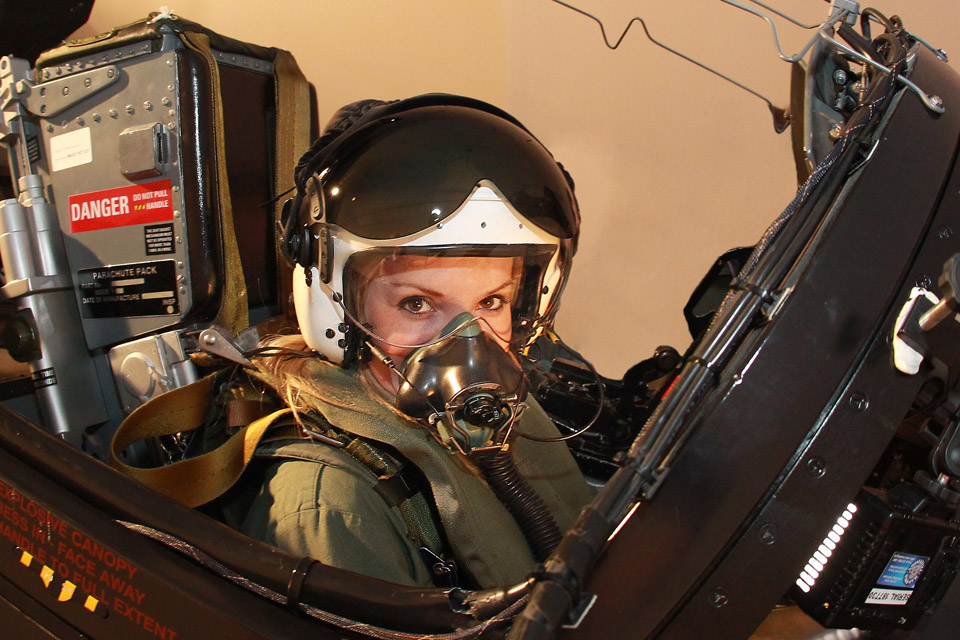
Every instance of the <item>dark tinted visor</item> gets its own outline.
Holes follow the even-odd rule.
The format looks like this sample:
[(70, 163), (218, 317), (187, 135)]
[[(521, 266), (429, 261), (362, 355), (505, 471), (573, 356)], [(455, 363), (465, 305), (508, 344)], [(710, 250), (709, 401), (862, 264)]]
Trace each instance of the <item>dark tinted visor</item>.
[(379, 120), (352, 135), (342, 148), (334, 150), (328, 163), (318, 170), (326, 221), (369, 239), (393, 239), (416, 233), (442, 221), (462, 204), (481, 180), (489, 179), (527, 220), (560, 239), (575, 237), (579, 218), (572, 190), (551, 155), (532, 135), (507, 120), (481, 110), (455, 106), (435, 106), (415, 109)]

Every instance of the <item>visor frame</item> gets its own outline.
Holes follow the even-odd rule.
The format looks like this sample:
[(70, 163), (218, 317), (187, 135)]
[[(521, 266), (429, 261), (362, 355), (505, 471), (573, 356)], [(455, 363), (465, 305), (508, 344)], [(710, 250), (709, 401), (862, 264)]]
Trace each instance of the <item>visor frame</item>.
[[(342, 140), (334, 141), (317, 173), (308, 180), (303, 199), (318, 195), (321, 218), (358, 236), (374, 240), (395, 240), (418, 233), (447, 219), (467, 200), (477, 184), (485, 179), (497, 185), (501, 194), (531, 223), (554, 237), (576, 239), (579, 227), (579, 212), (568, 176), (541, 143), (518, 124), (488, 112), (449, 104), (421, 108), (369, 123)], [(452, 138), (462, 145), (456, 152), (449, 152)], [(317, 219), (316, 206), (312, 216)]]

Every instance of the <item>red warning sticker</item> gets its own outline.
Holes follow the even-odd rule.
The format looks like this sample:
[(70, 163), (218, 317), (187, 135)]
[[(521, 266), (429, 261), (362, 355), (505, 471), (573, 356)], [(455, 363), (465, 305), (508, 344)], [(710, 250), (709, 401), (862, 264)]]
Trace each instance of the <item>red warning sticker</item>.
[(106, 190), (69, 196), (70, 228), (72, 233), (173, 220), (173, 211), (170, 180), (161, 180), (148, 183), (132, 185)]

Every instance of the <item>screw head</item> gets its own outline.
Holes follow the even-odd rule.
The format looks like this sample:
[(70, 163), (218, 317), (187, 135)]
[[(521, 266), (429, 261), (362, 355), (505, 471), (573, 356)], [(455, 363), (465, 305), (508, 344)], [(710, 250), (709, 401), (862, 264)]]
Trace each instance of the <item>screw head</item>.
[(809, 475), (819, 478), (825, 475), (826, 467), (826, 462), (821, 458), (816, 456), (809, 459), (806, 464)]
[(944, 104), (943, 100), (940, 96), (936, 95), (930, 95), (930, 101), (933, 106), (937, 108), (941, 108)]
[(712, 605), (717, 608), (721, 608), (725, 606), (729, 603), (729, 596), (726, 591), (726, 590), (721, 587), (717, 587), (710, 593), (709, 598)]
[(772, 545), (776, 542), (777, 536), (777, 529), (775, 523), (769, 522), (762, 525), (759, 530), (758, 535), (762, 543), (766, 545)]
[(861, 413), (869, 407), (869, 400), (862, 392), (854, 392), (849, 399), (849, 405), (855, 412)]

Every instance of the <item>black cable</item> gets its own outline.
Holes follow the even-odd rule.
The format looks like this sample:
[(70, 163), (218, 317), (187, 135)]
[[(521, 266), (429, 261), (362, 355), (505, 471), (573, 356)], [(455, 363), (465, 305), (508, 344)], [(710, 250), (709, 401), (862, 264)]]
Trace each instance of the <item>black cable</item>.
[[(598, 389), (597, 408), (595, 414), (587, 424), (574, 433), (563, 436), (559, 436), (547, 438), (543, 438), (524, 433), (518, 430), (519, 436), (537, 442), (558, 442), (568, 440), (580, 436), (590, 429), (598, 422), (603, 410), (606, 401), (605, 388), (601, 377), (590, 361), (585, 358), (578, 352), (569, 347), (560, 337), (554, 334), (557, 343), (586, 366), (593, 376)], [(569, 428), (568, 425), (562, 425)]]

